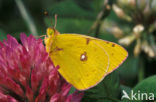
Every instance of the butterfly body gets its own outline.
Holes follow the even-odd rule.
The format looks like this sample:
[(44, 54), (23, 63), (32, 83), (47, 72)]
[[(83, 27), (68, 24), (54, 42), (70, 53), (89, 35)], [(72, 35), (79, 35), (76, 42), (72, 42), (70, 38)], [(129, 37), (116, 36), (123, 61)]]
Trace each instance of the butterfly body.
[[(45, 39), (46, 49), (49, 54), (50, 58), (51, 58), (55, 65), (59, 65), (60, 66), (59, 70), (60, 74), (64, 77), (66, 81), (73, 85), (73, 86), (79, 90), (85, 90), (94, 86), (100, 82), (103, 78), (114, 70), (127, 58), (128, 54), (126, 50), (119, 45), (115, 44), (116, 43), (106, 41), (99, 39), (83, 35), (77, 34), (61, 34), (57, 33), (52, 29), (48, 28), (48, 38)], [(50, 35), (50, 31), (52, 32)]]

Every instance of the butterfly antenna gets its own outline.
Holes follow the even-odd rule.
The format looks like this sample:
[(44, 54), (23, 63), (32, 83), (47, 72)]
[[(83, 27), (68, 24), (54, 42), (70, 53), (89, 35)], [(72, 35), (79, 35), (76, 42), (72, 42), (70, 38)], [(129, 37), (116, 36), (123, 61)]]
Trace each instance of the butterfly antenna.
[(54, 28), (56, 28), (57, 20), (57, 14), (55, 14), (55, 23)]

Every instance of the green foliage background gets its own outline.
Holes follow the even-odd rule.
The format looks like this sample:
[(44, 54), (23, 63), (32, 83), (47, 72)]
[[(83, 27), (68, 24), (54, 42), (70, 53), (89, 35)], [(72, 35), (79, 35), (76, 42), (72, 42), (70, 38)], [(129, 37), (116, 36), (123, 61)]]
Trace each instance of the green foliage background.
[[(33, 22), (37, 32), (35, 36), (45, 35), (47, 27), (53, 26), (54, 21), (54, 14), (58, 14), (57, 23), (56, 29), (62, 33), (74, 33), (85, 34), (91, 36), (95, 36), (95, 32), (89, 33), (91, 27), (95, 21), (98, 14), (102, 8), (104, 0), (0, 0), (0, 40), (5, 39), (7, 34), (10, 34), (18, 39), (21, 32), (25, 32), (28, 36), (33, 32), (29, 29), (29, 25), (27, 20), (23, 19), (19, 6), (17, 4), (18, 1), (22, 1), (27, 11), (28, 16)], [(129, 58), (115, 71), (106, 77), (100, 84), (93, 88), (86, 91), (82, 102), (120, 102), (122, 94), (122, 90), (126, 90), (128, 93), (132, 89), (136, 90), (138, 89), (144, 92), (152, 92), (156, 94), (156, 77), (151, 75), (153, 75), (156, 73), (155, 64), (155, 60), (146, 58), (146, 56), (138, 57), (134, 57), (133, 52), (133, 44), (125, 49), (127, 49), (129, 53)], [(109, 15), (104, 20), (119, 22), (120, 26), (124, 28), (125, 23), (118, 18), (112, 10)], [(108, 33), (104, 32), (99, 32), (98, 37), (105, 40), (112, 41), (117, 43), (117, 39), (112, 35)], [(140, 64), (140, 59), (144, 61), (143, 67), (145, 72), (143, 76), (143, 81), (138, 79), (143, 73), (139, 70)], [(44, 16), (44, 12), (48, 10), (49, 16)], [(76, 89), (72, 88), (71, 92)], [(129, 28), (132, 26), (129, 24)], [(123, 102), (127, 100), (122, 100)], [(142, 101), (145, 102), (147, 101)]]

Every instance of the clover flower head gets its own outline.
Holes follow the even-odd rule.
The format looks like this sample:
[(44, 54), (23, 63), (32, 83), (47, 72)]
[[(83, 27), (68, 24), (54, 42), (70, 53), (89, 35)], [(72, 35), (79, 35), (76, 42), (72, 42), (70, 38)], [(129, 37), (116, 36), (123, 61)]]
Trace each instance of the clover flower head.
[(66, 82), (59, 74), (57, 70), (58, 68), (57, 66), (55, 67), (50, 58), (49, 58), (41, 39), (35, 39), (31, 34), (28, 38), (25, 34), (21, 34), (20, 39), (21, 37), (21, 43), (23, 44), (18, 43), (16, 39), (8, 34), (7, 39), (0, 43), (0, 102), (80, 102), (81, 99), (83, 95), (83, 93), (76, 92), (72, 94), (69, 94), (70, 89), (71, 85)]

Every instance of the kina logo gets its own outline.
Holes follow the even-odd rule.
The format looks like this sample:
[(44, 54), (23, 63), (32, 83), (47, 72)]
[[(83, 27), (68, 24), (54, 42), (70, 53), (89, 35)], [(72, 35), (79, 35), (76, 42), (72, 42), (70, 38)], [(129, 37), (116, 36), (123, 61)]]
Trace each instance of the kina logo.
[(154, 100), (154, 93), (148, 93), (150, 92), (146, 93), (145, 92), (143, 93), (142, 94), (140, 90), (139, 90), (136, 92), (135, 93), (132, 89), (130, 92), (130, 94), (129, 94), (124, 90), (122, 90), (123, 96), (122, 94), (121, 100), (125, 99), (132, 100)]

